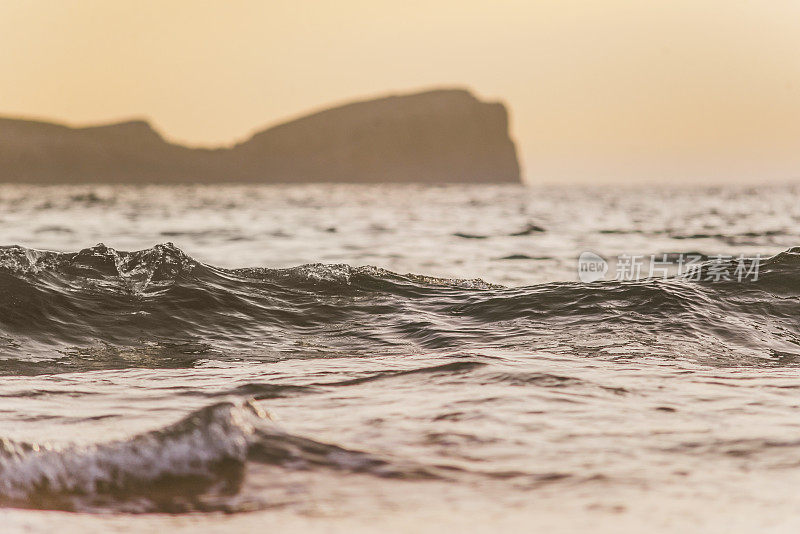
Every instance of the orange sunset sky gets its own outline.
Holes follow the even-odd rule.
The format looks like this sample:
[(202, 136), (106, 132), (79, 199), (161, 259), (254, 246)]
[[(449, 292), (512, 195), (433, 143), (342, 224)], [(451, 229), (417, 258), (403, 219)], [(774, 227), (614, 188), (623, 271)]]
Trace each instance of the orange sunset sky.
[(83, 0), (79, 1), (5, 0), (0, 5), (0, 115), (58, 120), (78, 125), (136, 117), (147, 117), (168, 139), (195, 145), (230, 144), (265, 126), (331, 104), (359, 98), (439, 86), (466, 86), (483, 98), (504, 100), (512, 111), (512, 133), (519, 145), (528, 182), (606, 182), (647, 183), (672, 180), (710, 182), (800, 179), (800, 0), (685, 0), (371, 1), (317, 1)]

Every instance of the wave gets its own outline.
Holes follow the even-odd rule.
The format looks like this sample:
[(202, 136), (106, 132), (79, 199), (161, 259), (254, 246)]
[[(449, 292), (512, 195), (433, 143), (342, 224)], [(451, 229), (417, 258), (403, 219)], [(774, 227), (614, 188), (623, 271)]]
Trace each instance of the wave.
[(758, 281), (695, 281), (686, 277), (632, 282), (554, 283), (512, 289), (477, 280), (446, 279), (407, 274), (402, 275), (374, 267), (314, 264), (285, 269), (224, 269), (197, 262), (170, 243), (139, 251), (124, 252), (100, 245), (73, 253), (41, 251), (15, 246), (0, 248), (0, 374), (31, 374), (129, 367), (188, 367), (204, 360), (232, 357), (269, 360), (279, 358), (495, 348), (518, 352), (553, 351), (588, 356), (639, 357), (643, 355), (688, 358), (719, 365), (793, 365), (800, 361), (800, 303), (800, 248), (793, 248), (761, 262)]
[(267, 413), (252, 401), (218, 403), (192, 413), (176, 424), (119, 441), (85, 446), (20, 443), (0, 438), (0, 506), (66, 510), (96, 511), (105, 509), (132, 512), (236, 511), (239, 507), (270, 506), (270, 502), (244, 502), (236, 496), (241, 494), (249, 465), (255, 464), (286, 470), (326, 469), (384, 477), (411, 479), (429, 479), (438, 476), (432, 471), (287, 433), (274, 424)]

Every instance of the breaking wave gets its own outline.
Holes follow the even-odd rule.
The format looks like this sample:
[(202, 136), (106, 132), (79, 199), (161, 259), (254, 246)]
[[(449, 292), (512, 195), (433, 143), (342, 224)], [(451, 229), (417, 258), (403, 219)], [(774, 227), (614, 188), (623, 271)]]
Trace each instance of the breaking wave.
[(324, 354), (328, 356), (494, 348), (519, 352), (554, 351), (586, 356), (638, 357), (642, 355), (687, 358), (718, 365), (791, 365), (800, 361), (800, 304), (800, 248), (790, 249), (762, 262), (758, 280), (708, 282), (679, 278), (633, 282), (555, 283), (516, 288), (499, 287), (480, 280), (462, 280), (398, 274), (377, 268), (315, 264), (286, 269), (224, 269), (197, 262), (169, 243), (141, 251), (123, 252), (100, 245), (74, 253), (58, 253), (13, 246), (0, 249), (0, 374), (32, 374), (132, 367), (190, 367), (203, 360), (233, 357), (266, 360)]
[[(265, 411), (252, 401), (218, 403), (192, 413), (174, 425), (120, 441), (86, 446), (19, 443), (0, 438), (0, 506), (89, 511), (108, 509), (132, 512), (171, 512), (224, 510), (235, 511), (246, 504), (235, 499), (244, 482), (248, 465), (253, 464), (288, 470), (326, 469), (394, 478), (433, 478), (436, 474), (418, 467), (406, 466), (365, 453), (288, 434), (275, 425)], [(270, 506), (270, 502), (248, 502), (246, 506)]]

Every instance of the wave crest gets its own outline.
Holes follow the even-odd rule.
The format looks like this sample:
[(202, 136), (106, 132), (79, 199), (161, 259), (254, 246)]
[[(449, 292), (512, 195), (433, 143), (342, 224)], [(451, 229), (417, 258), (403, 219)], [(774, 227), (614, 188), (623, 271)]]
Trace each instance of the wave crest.
[(192, 413), (174, 425), (115, 442), (83, 446), (61, 446), (21, 443), (0, 438), (0, 506), (8, 506), (71, 510), (95, 510), (111, 507), (115, 510), (138, 512), (179, 512), (236, 507), (235, 497), (245, 482), (248, 462), (294, 470), (315, 467), (396, 477), (429, 477), (434, 476), (422, 469), (397, 465), (369, 454), (288, 434), (274, 424), (264, 410), (252, 401), (218, 403)]
[(43, 252), (17, 247), (0, 248), (0, 374), (25, 374), (138, 366), (190, 366), (201, 359), (251, 358), (267, 360), (316, 354), (324, 355), (495, 348), (514, 351), (554, 350), (589, 356), (611, 352), (690, 358), (718, 364), (800, 363), (800, 352), (795, 334), (800, 328), (800, 305), (794, 297), (800, 287), (800, 248), (791, 249), (761, 262), (758, 281), (696, 282), (683, 278), (634, 282), (556, 283), (507, 289), (477, 280), (444, 279), (394, 273), (374, 267), (312, 264), (286, 269), (222, 269), (197, 262), (169, 243), (141, 251), (121, 252), (101, 245), (74, 253)]

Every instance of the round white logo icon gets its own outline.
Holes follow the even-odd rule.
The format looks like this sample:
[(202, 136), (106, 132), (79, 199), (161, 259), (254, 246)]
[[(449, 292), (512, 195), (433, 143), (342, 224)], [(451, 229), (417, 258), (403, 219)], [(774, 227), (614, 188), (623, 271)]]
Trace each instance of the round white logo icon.
[(589, 283), (604, 279), (608, 271), (609, 267), (607, 261), (602, 257), (592, 252), (586, 251), (581, 253), (578, 259), (578, 276), (581, 282)]

